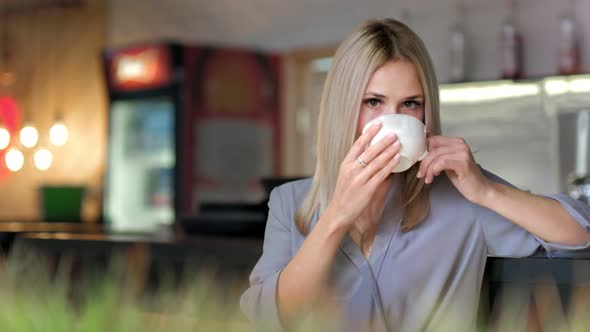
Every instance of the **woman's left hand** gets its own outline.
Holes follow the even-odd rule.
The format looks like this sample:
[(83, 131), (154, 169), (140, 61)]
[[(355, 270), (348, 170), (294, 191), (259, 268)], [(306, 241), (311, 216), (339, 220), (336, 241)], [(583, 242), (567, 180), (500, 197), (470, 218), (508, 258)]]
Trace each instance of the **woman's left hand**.
[(430, 136), (428, 139), (428, 154), (420, 163), (418, 175), (419, 178), (424, 178), (424, 182), (428, 184), (434, 182), (434, 177), (438, 176), (444, 171), (454, 186), (461, 192), (464, 197), (473, 202), (477, 202), (484, 198), (488, 189), (490, 188), (490, 180), (483, 175), (479, 167), (476, 163), (470, 148), (467, 144), (464, 139), (441, 136)]

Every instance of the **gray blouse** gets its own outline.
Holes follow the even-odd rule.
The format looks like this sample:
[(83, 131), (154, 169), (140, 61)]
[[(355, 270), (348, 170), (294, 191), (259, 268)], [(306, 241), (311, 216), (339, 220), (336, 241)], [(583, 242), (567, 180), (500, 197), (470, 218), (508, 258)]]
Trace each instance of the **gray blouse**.
[[(545, 242), (493, 211), (472, 203), (463, 197), (445, 176), (441, 175), (435, 179), (430, 191), (430, 213), (420, 226), (408, 232), (403, 232), (399, 229), (402, 211), (397, 203), (398, 186), (394, 180), (376, 235), (370, 256), (366, 259), (357, 245), (348, 236), (344, 238), (333, 262), (331, 272), (331, 286), (337, 290), (330, 300), (344, 308), (347, 329), (356, 330), (369, 321), (372, 331), (430, 331), (438, 329), (445, 331), (475, 331), (476, 315), (487, 256), (522, 257), (533, 255), (541, 246), (549, 253), (561, 250), (580, 250), (590, 247), (590, 243), (582, 246), (566, 246)], [(279, 274), (300, 248), (305, 238), (297, 229), (294, 222), (294, 216), (310, 187), (312, 180), (306, 179), (285, 184), (272, 190), (269, 202), (269, 213), (264, 240), (263, 253), (250, 275), (250, 286), (241, 297), (241, 308), (252, 322), (269, 326), (274, 330), (283, 330), (276, 303), (276, 290)], [(546, 196), (558, 201), (576, 221), (590, 231), (590, 207), (563, 194)], [(497, 182), (509, 184), (492, 174), (484, 171), (489, 178)], [(312, 229), (318, 218), (317, 212), (311, 223)]]

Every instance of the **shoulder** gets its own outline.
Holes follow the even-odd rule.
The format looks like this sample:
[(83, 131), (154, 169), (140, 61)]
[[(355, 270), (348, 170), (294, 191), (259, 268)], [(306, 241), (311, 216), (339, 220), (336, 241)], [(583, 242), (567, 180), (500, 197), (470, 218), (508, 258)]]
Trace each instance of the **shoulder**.
[(458, 225), (464, 222), (468, 224), (474, 221), (479, 213), (479, 206), (466, 199), (460, 191), (454, 186), (452, 182), (445, 173), (441, 173), (430, 186), (429, 191), (430, 215), (438, 221), (443, 219)]
[(274, 190), (279, 191), (284, 195), (305, 196), (311, 187), (311, 178), (300, 179), (302, 180), (291, 181), (283, 184), (274, 188)]
[(470, 203), (458, 190), (452, 183), (450, 179), (442, 172), (434, 181), (430, 186), (429, 190), (430, 198), (431, 203), (435, 204), (440, 202), (441, 203), (447, 204), (451, 203), (455, 204), (459, 203), (464, 204)]
[(312, 181), (311, 177), (299, 180), (288, 182), (274, 188), (273, 191), (279, 193), (283, 199), (298, 201), (303, 201), (303, 200), (311, 188)]
[[(450, 179), (443, 173), (438, 177), (436, 178), (430, 188), (430, 198), (431, 206), (443, 210), (451, 208), (463, 213), (468, 211), (476, 215), (483, 213), (490, 213), (491, 211), (466, 199), (456, 187), (452, 183)], [(512, 186), (510, 183), (493, 173), (480, 166), (480, 169), (484, 176), (492, 181), (510, 186)]]
[(304, 179), (288, 182), (274, 188), (270, 194), (269, 205), (269, 210), (281, 210), (281, 214), (289, 216), (294, 216), (296, 211), (304, 200), (311, 187), (312, 182), (312, 178), (306, 178)]

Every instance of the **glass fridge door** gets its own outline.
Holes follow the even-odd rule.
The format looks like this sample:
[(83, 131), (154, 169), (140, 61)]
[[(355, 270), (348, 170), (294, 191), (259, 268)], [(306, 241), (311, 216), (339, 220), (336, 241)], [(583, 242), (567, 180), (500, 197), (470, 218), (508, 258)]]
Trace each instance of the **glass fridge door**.
[(174, 219), (174, 197), (175, 137), (175, 109), (172, 100), (164, 98), (116, 101), (111, 104), (110, 130), (107, 173), (105, 179), (104, 213), (106, 222), (113, 232), (155, 232), (163, 225), (170, 225)]

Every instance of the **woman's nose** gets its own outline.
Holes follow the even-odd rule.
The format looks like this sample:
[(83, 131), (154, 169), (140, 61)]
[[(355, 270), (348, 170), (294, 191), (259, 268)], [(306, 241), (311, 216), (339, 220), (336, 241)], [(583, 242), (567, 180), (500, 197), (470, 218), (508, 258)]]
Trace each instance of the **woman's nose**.
[(392, 106), (388, 106), (385, 110), (384, 114), (398, 114), (399, 112), (399, 111), (396, 107)]

